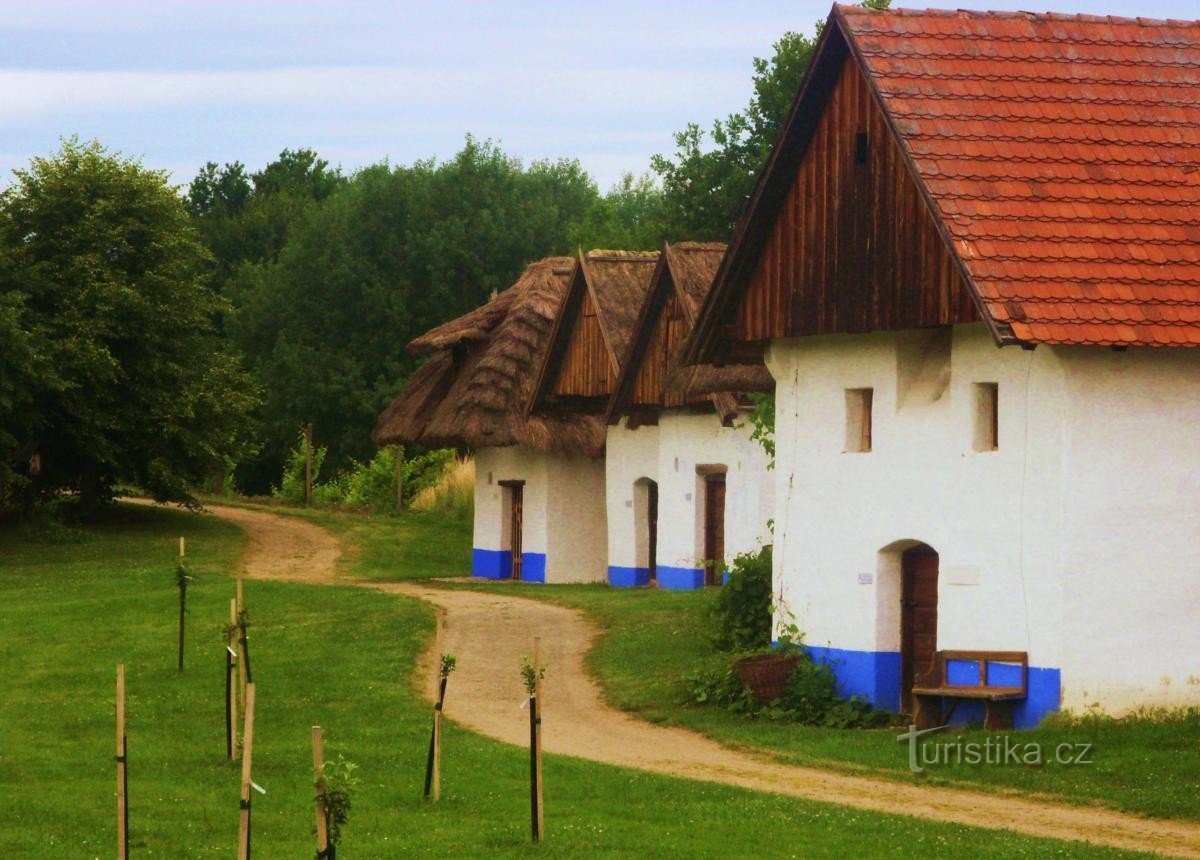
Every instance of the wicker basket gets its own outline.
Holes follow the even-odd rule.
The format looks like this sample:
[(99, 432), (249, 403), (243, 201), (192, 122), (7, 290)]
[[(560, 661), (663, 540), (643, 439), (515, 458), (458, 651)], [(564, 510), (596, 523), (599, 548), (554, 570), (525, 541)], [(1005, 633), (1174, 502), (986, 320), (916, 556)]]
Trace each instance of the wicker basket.
[(760, 704), (767, 704), (783, 697), (787, 682), (800, 659), (796, 654), (770, 653), (742, 658), (735, 663), (735, 668), (742, 683)]

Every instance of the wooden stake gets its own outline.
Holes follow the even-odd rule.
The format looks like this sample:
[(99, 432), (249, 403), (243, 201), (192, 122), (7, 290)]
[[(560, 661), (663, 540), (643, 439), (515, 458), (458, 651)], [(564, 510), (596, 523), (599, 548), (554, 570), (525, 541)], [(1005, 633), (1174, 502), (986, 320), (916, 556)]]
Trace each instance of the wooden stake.
[(243, 578), (239, 575), (236, 581), (236, 596), (232, 622), (237, 629), (235, 650), (238, 654), (237, 664), (238, 676), (238, 685), (241, 702), (245, 703), (247, 684), (249, 680), (247, 676), (247, 662), (244, 647), (244, 638), (241, 634), (240, 622), (241, 614), (244, 610)]
[(320, 726), (312, 726), (312, 735), (314, 779), (316, 791), (316, 823), (317, 857), (324, 858), (328, 856), (328, 825), (325, 806), (326, 790), (326, 784), (323, 772), (324, 758), (322, 730)]
[(249, 860), (251, 839), (251, 785), (253, 732), (254, 726), (255, 690), (254, 684), (250, 683), (247, 687), (245, 703), (245, 724), (243, 732), (243, 749), (241, 782), (238, 860)]
[(536, 674), (534, 697), (535, 707), (533, 757), (534, 755), (535, 809), (535, 841), (539, 841), (544, 829), (543, 782), (542, 771), (542, 740), (541, 733), (542, 711), (542, 680), (541, 642), (540, 637), (534, 637), (533, 662)]
[(125, 672), (123, 664), (118, 664), (116, 679), (116, 752), (117, 774), (117, 810), (118, 860), (125, 860), (128, 856), (128, 789), (127, 766), (127, 749), (125, 723)]
[(403, 446), (394, 446), (396, 466), (395, 464), (395, 508), (397, 513), (403, 509), (403, 473), (405, 452)]
[(440, 800), (440, 776), (442, 705), (444, 686), (442, 679), (442, 664), (444, 629), (444, 610), (438, 608), (436, 612), (435, 631), (435, 646), (434, 699), (436, 703), (433, 721), (433, 750), (432, 795), (434, 801)]
[[(186, 615), (186, 595), (187, 583), (186, 579), (181, 578), (178, 584), (179, 592), (179, 618), (178, 641), (178, 670), (181, 674), (184, 670)], [(185, 539), (182, 535), (179, 539), (179, 575), (186, 578), (185, 560), (186, 546)]]
[(238, 661), (237, 617), (236, 598), (231, 598), (230, 603), (230, 623), (226, 653), (226, 718), (227, 752), (229, 760), (235, 760), (237, 753), (238, 690), (236, 665)]
[(313, 480), (313, 426), (311, 422), (306, 424), (304, 429), (305, 443), (306, 468), (305, 475), (305, 502), (306, 506), (311, 506), (312, 502)]

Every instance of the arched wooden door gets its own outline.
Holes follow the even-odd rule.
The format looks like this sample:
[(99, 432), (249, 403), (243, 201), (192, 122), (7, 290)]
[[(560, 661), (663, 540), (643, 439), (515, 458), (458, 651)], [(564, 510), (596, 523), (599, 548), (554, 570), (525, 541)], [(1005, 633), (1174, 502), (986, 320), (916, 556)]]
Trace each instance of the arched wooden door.
[(654, 481), (649, 481), (647, 487), (647, 518), (648, 540), (648, 578), (650, 582), (656, 582), (657, 576), (657, 544), (658, 522), (658, 484)]
[(901, 663), (901, 712), (912, 713), (913, 707), (911, 691), (916, 681), (934, 669), (937, 648), (938, 554), (932, 549), (923, 544), (903, 552), (902, 561)]

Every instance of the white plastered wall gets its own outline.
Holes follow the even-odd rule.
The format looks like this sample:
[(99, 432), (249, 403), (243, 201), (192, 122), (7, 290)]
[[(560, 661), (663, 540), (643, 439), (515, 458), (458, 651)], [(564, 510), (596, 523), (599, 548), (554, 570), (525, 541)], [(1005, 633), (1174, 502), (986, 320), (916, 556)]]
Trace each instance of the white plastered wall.
[[(899, 651), (899, 554), (919, 541), (940, 553), (938, 648), (1029, 651), (1031, 664), (1056, 667), (1060, 658), (1058, 593), (1062, 411), (1062, 375), (1051, 351), (998, 350), (981, 324), (940, 333), (885, 333), (776, 340), (768, 352), (768, 365), (777, 381), (776, 550), (774, 556), (776, 586), (812, 645), (860, 651)], [(999, 450), (974, 451), (974, 382), (999, 384)], [(846, 453), (846, 389), (873, 388), (871, 452)]]
[(523, 552), (545, 554), (545, 578), (548, 583), (599, 581), (604, 579), (606, 570), (605, 545), (604, 460), (550, 453), (519, 446), (479, 449), (476, 453), (474, 548), (486, 550), (507, 550), (505, 498), (500, 481), (523, 480)]
[[(777, 381), (777, 486), (776, 584), (813, 645), (868, 651), (896, 651), (899, 646), (899, 552), (915, 541), (927, 543), (940, 554), (938, 648), (1029, 651), (1031, 665), (1061, 669), (1063, 705), (1075, 709), (1096, 705), (1115, 714), (1144, 703), (1173, 704), (1200, 702), (1200, 567), (1196, 553), (1200, 538), (1200, 355), (1187, 351), (996, 347), (981, 325), (954, 327), (948, 356), (920, 346), (935, 335), (907, 332), (778, 340), (769, 349), (768, 364)], [(845, 453), (845, 389), (873, 387), (873, 445), (870, 453)], [(999, 450), (974, 451), (973, 383), (999, 384)]]
[(698, 467), (724, 466), (726, 470), (726, 492), (724, 537), (727, 562), (739, 553), (752, 551), (771, 540), (767, 525), (773, 514), (774, 487), (767, 469), (767, 457), (761, 446), (750, 438), (750, 428), (745, 426), (725, 427), (715, 414), (693, 414), (680, 411), (662, 413), (659, 422), (659, 564), (687, 568), (700, 567), (704, 551), (703, 506), (703, 477), (696, 472)]
[(1068, 445), (1066, 459), (1064, 508), (1066, 544), (1063, 551), (1064, 611), (1063, 641), (1064, 663), (1071, 667), (1068, 704), (1078, 709), (1097, 703), (1109, 710), (1142, 705), (1171, 705), (1200, 703), (1200, 355), (1194, 350), (1130, 349), (1120, 353), (1102, 349), (1068, 348), (1059, 350), (1068, 383)]
[[(622, 418), (619, 424), (608, 428), (606, 443), (606, 467), (607, 519), (608, 533), (607, 540), (609, 565), (622, 568), (645, 567), (644, 553), (640, 550), (645, 542), (646, 520), (640, 517), (636, 486), (643, 479), (658, 481), (659, 461), (659, 427), (651, 425), (631, 430), (627, 427), (628, 419)], [(659, 525), (661, 530), (665, 512), (660, 494)]]

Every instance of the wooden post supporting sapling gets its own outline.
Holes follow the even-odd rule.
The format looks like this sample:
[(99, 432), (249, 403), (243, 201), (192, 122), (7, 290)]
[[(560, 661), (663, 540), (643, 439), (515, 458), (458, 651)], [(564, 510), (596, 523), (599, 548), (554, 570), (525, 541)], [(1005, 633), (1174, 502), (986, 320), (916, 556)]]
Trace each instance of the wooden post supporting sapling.
[(313, 761), (314, 771), (317, 860), (326, 860), (329, 856), (328, 814), (326, 804), (327, 789), (324, 771), (324, 751), (322, 730), (320, 726), (312, 726)]
[(435, 702), (424, 788), (424, 795), (426, 799), (440, 800), (442, 716), (449, 673), (454, 671), (456, 660), (454, 656), (443, 652), (443, 636), (445, 620), (445, 611), (439, 608), (436, 612), (435, 645), (434, 649), (435, 665), (433, 697)]
[(116, 679), (116, 754), (115, 759), (117, 767), (117, 818), (118, 860), (126, 860), (128, 856), (128, 792), (127, 745), (125, 721), (125, 673), (123, 664), (118, 664)]
[(179, 619), (178, 642), (178, 670), (181, 674), (184, 669), (186, 600), (188, 583), (191, 579), (185, 566), (186, 540), (182, 535), (179, 539), (179, 558), (176, 573), (176, 582), (179, 592)]
[(304, 431), (306, 467), (305, 465), (305, 505), (310, 507), (312, 503), (313, 481), (313, 424), (310, 422), (305, 425)]
[(393, 447), (395, 459), (395, 510), (400, 513), (403, 509), (403, 476), (405, 453), (404, 447), (398, 445)]
[(248, 614), (245, 608), (242, 577), (237, 578), (237, 617), (239, 652), (238, 669), (243, 702), (245, 699), (247, 686), (253, 682), (248, 643)]
[(251, 783), (255, 696), (253, 683), (248, 683), (245, 701), (245, 723), (243, 733), (242, 768), (240, 800), (240, 810), (238, 860), (249, 860), (251, 845)]
[(238, 649), (237, 601), (234, 597), (230, 602), (230, 619), (226, 631), (225, 653), (226, 657), (226, 725), (227, 755), (230, 760), (236, 759), (237, 742), (238, 696), (237, 675)]
[(534, 842), (540, 842), (543, 830), (543, 804), (541, 746), (541, 715), (539, 710), (541, 685), (546, 670), (541, 666), (540, 637), (535, 637), (533, 663), (526, 657), (522, 664), (522, 674), (527, 695), (530, 714), (530, 780), (531, 824), (532, 838)]

